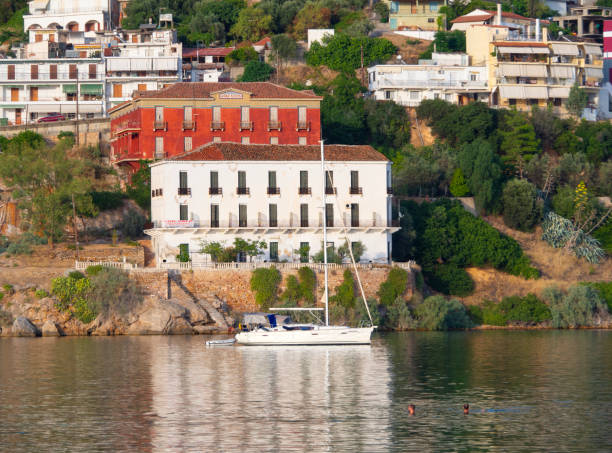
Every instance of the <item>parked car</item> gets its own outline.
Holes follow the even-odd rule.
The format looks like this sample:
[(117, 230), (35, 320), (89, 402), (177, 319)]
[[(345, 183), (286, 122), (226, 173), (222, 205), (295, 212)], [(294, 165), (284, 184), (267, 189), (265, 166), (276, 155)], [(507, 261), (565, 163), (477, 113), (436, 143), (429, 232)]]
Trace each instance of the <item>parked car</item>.
[(48, 116), (44, 117), (38, 119), (38, 123), (51, 122), (61, 121), (65, 121), (66, 119), (64, 115), (57, 113), (53, 113)]

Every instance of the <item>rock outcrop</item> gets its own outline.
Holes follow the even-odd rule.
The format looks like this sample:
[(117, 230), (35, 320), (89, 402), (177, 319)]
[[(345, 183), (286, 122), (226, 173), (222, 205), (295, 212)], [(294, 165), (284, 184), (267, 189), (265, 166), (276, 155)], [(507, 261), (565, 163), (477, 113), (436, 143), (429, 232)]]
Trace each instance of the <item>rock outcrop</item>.
[(52, 320), (47, 320), (43, 325), (41, 330), (42, 332), (42, 336), (45, 337), (59, 337), (60, 333), (55, 323), (56, 322), (50, 321)]
[(11, 336), (22, 337), (35, 337), (39, 335), (39, 332), (35, 325), (31, 323), (28, 319), (22, 316), (20, 316), (15, 319), (11, 328)]

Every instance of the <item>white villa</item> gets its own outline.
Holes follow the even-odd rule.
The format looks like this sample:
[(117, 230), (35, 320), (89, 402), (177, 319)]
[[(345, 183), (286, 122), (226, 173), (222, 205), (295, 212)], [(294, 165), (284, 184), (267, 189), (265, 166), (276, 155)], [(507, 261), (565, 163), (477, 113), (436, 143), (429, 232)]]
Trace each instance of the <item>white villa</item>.
[[(264, 241), (268, 247), (257, 261), (305, 261), (311, 258), (301, 257), (298, 251), (308, 246), (310, 257), (320, 251), (323, 243), (323, 198), (324, 186), (320, 160), (320, 147), (316, 145), (247, 145), (223, 142), (211, 143), (177, 157), (153, 163), (151, 167), (152, 212), (153, 228), (145, 231), (151, 238), (158, 266), (176, 261), (179, 253), (188, 253), (194, 265), (210, 261), (210, 257), (200, 252), (202, 242), (218, 242), (227, 246), (232, 245), (235, 238)], [(361, 241), (366, 249), (360, 261), (387, 263), (391, 256), (391, 234), (397, 230), (391, 219), (391, 162), (369, 146), (330, 145), (325, 147), (326, 169), (330, 176), (325, 186), (328, 247), (339, 247), (345, 243), (345, 226), (350, 242)]]
[(105, 29), (109, 30), (113, 28), (117, 21), (119, 12), (116, 0), (36, 0), (28, 2), (29, 14), (24, 15), (24, 30), (58, 28), (71, 31), (82, 31), (91, 33)]
[(486, 66), (473, 66), (469, 64), (470, 57), (465, 54), (454, 54), (432, 53), (432, 60), (420, 60), (418, 65), (398, 64), (390, 64), (376, 65), (368, 68), (369, 78), (369, 91), (375, 100), (392, 100), (401, 105), (409, 107), (416, 107), (425, 99), (442, 99), (455, 104), (466, 104), (473, 101), (481, 101), (488, 102), (489, 94), (487, 70)]

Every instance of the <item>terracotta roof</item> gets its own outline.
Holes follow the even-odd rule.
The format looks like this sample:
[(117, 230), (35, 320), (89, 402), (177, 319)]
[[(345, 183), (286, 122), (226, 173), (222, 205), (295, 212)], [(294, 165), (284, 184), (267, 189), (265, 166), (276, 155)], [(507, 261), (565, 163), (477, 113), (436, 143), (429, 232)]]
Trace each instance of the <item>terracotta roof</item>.
[(262, 46), (268, 43), (271, 43), (271, 38), (266, 36), (257, 42), (253, 43), (253, 46), (257, 45), (258, 46)]
[(182, 56), (184, 59), (185, 57), (190, 58), (200, 56), (226, 56), (230, 53), (236, 48), (232, 47), (221, 47), (219, 48), (200, 48), (199, 50), (195, 48), (189, 48), (183, 49)]
[(500, 41), (492, 43), (496, 46), (511, 47), (537, 47), (548, 48), (548, 43), (538, 42), (533, 41), (535, 42), (526, 41), (522, 42), (510, 41)]
[(458, 17), (451, 21), (451, 23), (462, 23), (479, 22), (487, 20), (491, 18), (493, 16), (489, 15), (473, 15), (471, 16), (462, 16)]
[(177, 83), (157, 91), (138, 91), (134, 93), (134, 98), (153, 98), (166, 99), (189, 98), (210, 98), (212, 93), (228, 89), (232, 89), (244, 91), (250, 93), (252, 98), (263, 99), (321, 99), (321, 97), (317, 96), (310, 90), (298, 91), (268, 82), (184, 82)]
[[(167, 159), (171, 161), (320, 161), (320, 145), (291, 145), (245, 144), (222, 142), (220, 143), (209, 143), (184, 154)], [(386, 157), (368, 145), (325, 145), (325, 159), (329, 161), (389, 161)]]

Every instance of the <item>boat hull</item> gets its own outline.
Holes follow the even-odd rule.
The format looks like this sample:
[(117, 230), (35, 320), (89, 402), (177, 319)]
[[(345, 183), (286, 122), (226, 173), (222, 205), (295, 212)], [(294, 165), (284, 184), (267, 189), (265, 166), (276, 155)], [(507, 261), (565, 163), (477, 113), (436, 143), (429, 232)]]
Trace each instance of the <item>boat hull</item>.
[(282, 328), (270, 330), (259, 329), (254, 331), (246, 332), (242, 332), (236, 335), (236, 340), (238, 344), (251, 346), (256, 345), (262, 346), (281, 345), (351, 345), (370, 344), (373, 327), (361, 328), (339, 327), (330, 326), (328, 327), (318, 327), (311, 330), (283, 330)]

